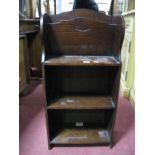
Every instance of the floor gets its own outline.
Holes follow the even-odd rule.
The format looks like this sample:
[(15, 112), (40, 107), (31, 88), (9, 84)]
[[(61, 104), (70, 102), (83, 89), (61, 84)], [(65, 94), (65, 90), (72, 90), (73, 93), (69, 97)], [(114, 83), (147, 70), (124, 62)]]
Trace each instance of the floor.
[(20, 155), (87, 155), (134, 155), (135, 153), (135, 115), (134, 110), (128, 100), (120, 95), (119, 98), (119, 102), (117, 112), (115, 128), (114, 137), (114, 145), (112, 149), (106, 146), (81, 147), (55, 147), (51, 150), (48, 150), (45, 119), (44, 106), (43, 87), (41, 83), (35, 82), (31, 86), (26, 94), (20, 98), (19, 116), (20, 120), (19, 125), (20, 129), (19, 152)]

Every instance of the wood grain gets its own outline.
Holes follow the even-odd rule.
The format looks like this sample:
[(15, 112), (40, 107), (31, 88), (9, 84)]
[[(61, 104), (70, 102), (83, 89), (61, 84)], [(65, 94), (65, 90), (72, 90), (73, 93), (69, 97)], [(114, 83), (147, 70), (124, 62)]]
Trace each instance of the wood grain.
[(45, 61), (45, 65), (52, 66), (60, 66), (58, 65), (67, 66), (119, 66), (120, 64), (120, 63), (115, 57), (111, 56), (71, 56), (67, 55), (69, 56), (64, 56), (54, 57)]
[(68, 97), (63, 97), (59, 98), (51, 103), (47, 108), (48, 109), (72, 109), (76, 110), (81, 109), (113, 109), (114, 107), (114, 105), (111, 97), (95, 96), (66, 96)]
[(119, 84), (121, 65), (121, 61), (120, 56), (122, 43), (124, 35), (124, 21), (122, 17), (118, 16), (108, 16), (103, 13), (87, 9), (77, 9), (72, 11), (54, 15), (49, 15), (45, 14), (41, 20), (41, 31), (44, 48), (42, 63), (43, 67), (44, 84), (46, 100), (45, 108), (46, 112), (46, 118), (49, 146), (50, 149), (53, 145), (81, 145), (108, 144), (112, 147), (112, 138), (117, 107), (119, 88)]
[[(45, 31), (45, 50), (48, 51), (49, 55), (57, 55), (66, 54), (71, 55), (69, 54), (77, 55), (82, 54), (80, 55), (85, 55), (89, 52), (89, 55), (112, 55), (113, 52), (114, 40), (113, 38), (115, 33), (115, 25), (113, 25), (106, 23), (91, 20), (79, 17), (74, 19), (61, 21), (56, 23), (49, 23), (44, 25), (46, 31)], [(46, 35), (48, 33), (52, 34), (50, 35)]]
[(80, 129), (76, 128), (78, 129), (65, 129), (59, 132), (56, 136), (50, 143), (51, 144), (60, 144), (58, 145), (65, 144), (74, 145), (74, 144), (78, 145), (78, 144), (82, 145), (80, 144), (87, 144), (85, 145), (92, 144), (109, 144), (109, 140), (108, 133), (107, 131), (101, 128), (102, 129)]

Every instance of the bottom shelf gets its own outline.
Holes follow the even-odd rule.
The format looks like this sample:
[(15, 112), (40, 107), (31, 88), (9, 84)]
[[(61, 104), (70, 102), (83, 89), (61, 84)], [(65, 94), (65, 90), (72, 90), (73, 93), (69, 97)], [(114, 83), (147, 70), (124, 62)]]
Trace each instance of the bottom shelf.
[(103, 129), (97, 128), (99, 129), (88, 129), (78, 128), (74, 129), (74, 128), (69, 129), (70, 128), (62, 130), (57, 134), (57, 135), (50, 143), (50, 144), (59, 145), (68, 145), (66, 144), (73, 145), (96, 145), (94, 144), (108, 145), (110, 142), (108, 131)]

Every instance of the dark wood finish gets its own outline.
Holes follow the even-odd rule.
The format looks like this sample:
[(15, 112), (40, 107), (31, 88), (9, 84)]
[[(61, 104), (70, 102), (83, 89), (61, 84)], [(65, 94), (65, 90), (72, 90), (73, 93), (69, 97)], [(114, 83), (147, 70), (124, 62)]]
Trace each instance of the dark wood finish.
[(38, 0), (38, 8), (39, 18), (40, 18), (42, 14), (41, 10), (43, 9), (41, 9), (42, 5), (41, 0)]
[(68, 129), (61, 130), (53, 139), (50, 143), (50, 144), (61, 145), (79, 145), (83, 144), (84, 145), (89, 145), (93, 144), (102, 145), (108, 145), (110, 141), (109, 142), (109, 138), (108, 131), (105, 130), (101, 128), (102, 129), (80, 129), (66, 128)]
[(54, 57), (45, 61), (45, 65), (52, 66), (60, 66), (58, 65), (67, 66), (119, 66), (120, 64), (120, 63), (115, 57), (111, 56), (60, 56), (58, 57)]
[(39, 31), (37, 30), (29, 30), (21, 32), (20, 31), (19, 35), (27, 35), (31, 34), (36, 33)]
[(56, 0), (54, 0), (54, 14), (56, 14)]
[(113, 16), (114, 3), (114, 0), (112, 0), (111, 3), (109, 13), (109, 15)]
[(29, 69), (31, 77), (36, 76), (41, 77), (41, 55), (42, 49), (41, 38), (39, 28), (40, 30), (40, 24), (39, 19), (20, 19), (19, 22), (19, 35), (26, 35), (27, 37), (28, 60), (29, 62)]
[(45, 74), (47, 85), (46, 83), (46, 88), (48, 91), (47, 95), (46, 93), (47, 99), (47, 104), (50, 104), (53, 99), (58, 97), (61, 96), (80, 95), (87, 95), (91, 96), (98, 95), (105, 96), (110, 96), (112, 92), (113, 86), (115, 79), (115, 74), (116, 74), (118, 70), (118, 66), (109, 67), (109, 66), (58, 66), (45, 66)]
[[(110, 22), (97, 21), (92, 19), (80, 17), (75, 17), (75, 18), (67, 20), (62, 20), (57, 22), (44, 24), (44, 34), (45, 51), (48, 51), (47, 56), (50, 55), (88, 55), (87, 52), (91, 55), (114, 56), (118, 55), (120, 44), (120, 40), (122, 40), (122, 25), (111, 24)], [(45, 34), (51, 33), (51, 35), (47, 35)], [(115, 36), (118, 39), (114, 39)]]
[(74, 110), (79, 109), (112, 109), (114, 108), (114, 104), (111, 97), (93, 96), (65, 96), (67, 97), (62, 97), (57, 99), (56, 101), (56, 99), (46, 108), (49, 109), (76, 109)]
[(48, 144), (50, 149), (53, 145), (95, 145), (99, 144), (112, 146), (113, 132), (117, 107), (119, 89), (119, 85), (121, 66), (120, 52), (124, 35), (124, 20), (118, 16), (114, 17), (105, 15), (104, 13), (98, 13), (94, 11), (86, 9), (76, 9), (76, 10), (69, 12), (51, 16), (45, 14), (41, 20), (41, 31), (44, 48), (42, 55), (42, 66), (43, 70), (45, 98), (46, 100), (45, 111), (48, 139)]

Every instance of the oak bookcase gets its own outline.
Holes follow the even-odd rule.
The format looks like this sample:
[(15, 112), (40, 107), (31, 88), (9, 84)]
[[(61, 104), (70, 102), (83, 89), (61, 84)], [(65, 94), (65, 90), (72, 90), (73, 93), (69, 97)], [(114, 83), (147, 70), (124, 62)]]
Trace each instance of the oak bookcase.
[(42, 55), (42, 62), (44, 82), (44, 89), (46, 101), (45, 104), (46, 122), (49, 148), (56, 146), (61, 146), (65, 145), (69, 146), (78, 145), (107, 145), (112, 146), (113, 132), (118, 100), (121, 65), (120, 53), (124, 34), (124, 22), (121, 16), (108, 16), (103, 13), (98, 13), (94, 11), (86, 9), (78, 9), (73, 11), (50, 16), (46, 14), (41, 18), (41, 29), (44, 48)]

